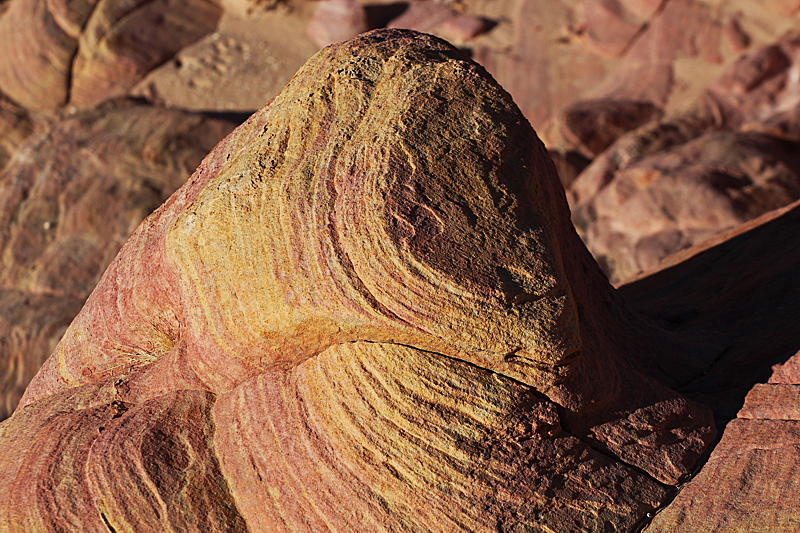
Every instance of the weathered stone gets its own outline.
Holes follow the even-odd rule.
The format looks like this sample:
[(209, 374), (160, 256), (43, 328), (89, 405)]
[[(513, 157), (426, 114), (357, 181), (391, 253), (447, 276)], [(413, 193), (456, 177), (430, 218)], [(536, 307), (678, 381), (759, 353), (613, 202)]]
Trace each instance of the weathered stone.
[(564, 109), (561, 128), (564, 138), (586, 157), (592, 159), (609, 147), (613, 142), (624, 134), (647, 123), (662, 118), (663, 112), (653, 104), (647, 101), (603, 100), (590, 100), (577, 102)]
[(800, 381), (796, 379), (798, 338), (800, 245), (796, 237), (800, 222), (800, 205), (795, 204), (769, 213), (665, 260), (661, 270), (621, 289), (624, 297), (638, 309), (672, 329), (676, 335), (703, 338), (721, 345), (720, 355), (703, 374), (679, 387), (684, 394), (712, 406), (719, 421), (726, 426), (721, 439), (698, 474), (680, 490), (675, 500), (658, 513), (645, 532), (735, 532), (766, 531), (782, 533), (796, 532), (800, 521), (800, 506), (797, 501), (800, 430), (798, 404)]
[(710, 86), (692, 111), (648, 125), (623, 136), (592, 162), (571, 186), (570, 197), (576, 225), (593, 253), (614, 281), (621, 281), (641, 271), (650, 269), (669, 254), (701, 242), (718, 232), (800, 199), (800, 176), (796, 171), (799, 162), (795, 156), (800, 138), (800, 81), (795, 75), (800, 57), (800, 38), (793, 32), (774, 44), (763, 47), (733, 64)]
[(788, 34), (776, 42), (758, 49), (751, 54), (743, 56), (729, 67), (703, 94), (704, 102), (714, 115), (716, 121), (721, 127), (732, 128), (759, 129), (778, 133), (791, 138), (800, 139), (800, 118), (797, 111), (800, 100), (800, 33), (795, 31)]
[(34, 134), (19, 147), (15, 157), (3, 171), (0, 189), (0, 309), (0, 374), (2, 381), (0, 419), (10, 415), (23, 391), (121, 246), (141, 221), (183, 183), (208, 150), (237, 124), (231, 120), (147, 106), (137, 103), (120, 101), (109, 103), (97, 109), (68, 116), (41, 132)]
[(51, 110), (68, 103), (81, 107), (94, 105), (114, 96), (121, 96), (151, 69), (175, 54), (182, 47), (213, 31), (222, 11), (215, 0), (196, 0), (188, 1), (166, 0), (155, 2), (103, 0), (12, 0), (7, 11), (0, 18), (0, 33), (4, 52), (0, 56), (0, 89), (17, 103), (30, 110)]
[[(660, 482), (675, 484), (687, 474), (715, 435), (709, 411), (664, 386), (694, 378), (718, 353), (704, 345), (679, 340), (629, 310), (615, 294), (572, 228), (564, 194), (547, 152), (509, 96), (483, 70), (446, 42), (411, 31), (377, 31), (323, 50), (305, 65), (282, 93), (217, 146), (190, 180), (140, 226), (118, 255), (26, 393), (16, 414), (1, 426), (0, 448), (18, 438), (47, 434), (51, 446), (39, 466), (63, 460), (78, 463), (87, 480), (69, 476), (72, 505), (84, 505), (87, 490), (108, 524), (150, 530), (156, 518), (136, 495), (117, 496), (110, 453), (83, 458), (63, 452), (74, 430), (50, 431), (50, 405), (57, 405), (65, 425), (84, 416), (83, 393), (100, 398), (102, 386), (132, 414), (182, 390), (205, 390), (204, 407), (217, 394), (212, 423), (199, 424), (205, 447), (188, 455), (211, 459), (203, 449), (213, 449), (236, 507), (249, 527), (257, 530), (350, 531), (366, 527), (398, 531), (628, 530), (668, 496)], [(111, 449), (95, 431), (74, 433), (80, 450)], [(17, 478), (41, 472), (27, 460), (2, 466)], [(179, 516), (193, 516), (193, 502), (167, 490)], [(150, 417), (131, 414), (130, 435), (148, 432)], [(8, 520), (40, 515), (20, 507), (0, 504)], [(155, 475), (138, 468), (128, 485), (146, 485)], [(44, 508), (57, 509), (60, 493), (49, 493)], [(216, 489), (204, 486), (198, 499)]]
[(318, 47), (323, 47), (352, 38), (369, 29), (367, 22), (366, 9), (356, 0), (323, 0), (317, 4), (312, 17), (307, 26), (307, 33)]
[(71, 72), (70, 104), (80, 107), (89, 107), (112, 97), (122, 96), (149, 71), (171, 57), (185, 46), (214, 31), (221, 14), (218, 0), (167, 0), (156, 2), (99, 0), (81, 35)]
[(210, 412), (215, 397), (204, 390), (177, 390), (135, 403), (130, 403), (123, 380), (109, 380), (72, 389), (48, 398), (23, 410), (0, 426), (0, 439), (14, 450), (13, 454), (0, 454), (0, 468), (5, 474), (0, 493), (3, 503), (0, 507), (0, 527), (5, 531), (116, 531), (135, 530), (248, 531), (244, 521), (237, 510), (212, 448), (215, 427)]
[(573, 216), (576, 226), (593, 254), (604, 267), (613, 281), (620, 281), (653, 267), (667, 255), (705, 240), (722, 230), (738, 225), (768, 211), (782, 207), (800, 198), (800, 159), (798, 155), (800, 144), (757, 133), (738, 133), (721, 131), (708, 133), (688, 142), (645, 158), (616, 172), (611, 183), (587, 201), (575, 206)]

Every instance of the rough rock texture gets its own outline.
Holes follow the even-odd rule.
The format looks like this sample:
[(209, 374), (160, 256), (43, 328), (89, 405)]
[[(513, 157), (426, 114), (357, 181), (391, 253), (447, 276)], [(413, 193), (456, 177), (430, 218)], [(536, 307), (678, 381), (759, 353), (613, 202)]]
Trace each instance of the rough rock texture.
[[(115, 259), (54, 352), (31, 383), (15, 415), (0, 426), (0, 449), (15, 446), (16, 457), (0, 456), (0, 474), (15, 479), (0, 499), (0, 519), (14, 525), (79, 520), (120, 530), (161, 528), (165, 522), (200, 531), (196, 516), (207, 515), (234, 530), (243, 521), (255, 531), (409, 531), (628, 531), (667, 498), (669, 488), (686, 476), (715, 436), (710, 411), (667, 388), (696, 377), (718, 353), (714, 346), (678, 338), (629, 310), (613, 291), (572, 228), (564, 194), (549, 155), (509, 96), (479, 67), (443, 41), (410, 31), (376, 31), (318, 53), (293, 79), (284, 92), (217, 146), (187, 183), (140, 226)], [(59, 488), (30, 495), (15, 484), (44, 476)], [(140, 487), (120, 497), (114, 483)], [(164, 426), (170, 434), (149, 437)]]
[(797, 158), (800, 134), (800, 35), (791, 32), (774, 44), (763, 47), (737, 61), (708, 88), (694, 110), (640, 128), (621, 138), (597, 158), (574, 182), (570, 194), (576, 226), (592, 252), (615, 282), (652, 267), (669, 254), (700, 242), (715, 234), (800, 198), (800, 162)]
[(758, 133), (713, 131), (676, 147), (661, 151), (626, 167), (615, 174), (611, 183), (589, 201), (576, 207), (573, 216), (575, 223), (591, 252), (610, 274), (612, 281), (622, 280), (655, 266), (661, 259), (674, 252), (703, 241), (724, 229), (736, 226), (765, 212), (782, 207), (800, 198), (800, 143)]
[(117, 101), (94, 110), (71, 115), (32, 136), (19, 147), (14, 158), (3, 171), (0, 181), (0, 309), (0, 375), (2, 379), (0, 417), (8, 416), (15, 406), (30, 378), (34, 375), (119, 249), (141, 221), (183, 183), (208, 150), (235, 126), (236, 122), (228, 119), (150, 107), (135, 102)]
[(26, 110), (13, 103), (0, 92), (0, 170), (4, 167), (16, 149), (28, 135), (32, 132), (34, 127), (33, 122)]
[(722, 439), (696, 477), (683, 487), (673, 502), (658, 514), (645, 532), (795, 532), (800, 526), (800, 506), (797, 501), (800, 436), (798, 353), (800, 346), (797, 325), (800, 297), (800, 243), (796, 237), (800, 222), (800, 205), (795, 203), (722, 234), (713, 240), (671, 257), (658, 272), (620, 289), (632, 305), (680, 335), (698, 335), (725, 348), (701, 376), (678, 387), (687, 396), (712, 406), (723, 428)]
[(83, 0), (79, 1), (11, 0), (8, 9), (0, 18), (0, 31), (3, 52), (0, 56), (0, 89), (17, 103), (30, 110), (50, 110), (69, 103), (81, 107), (91, 106), (112, 97), (123, 95), (147, 72), (173, 55), (184, 46), (213, 31), (221, 13), (221, 9), (214, 0), (161, 0), (153, 1), (131, 0)]
[[(653, 107), (669, 116), (686, 108), (739, 55), (776, 40), (782, 33), (798, 25), (798, 14), (780, 13), (774, 0), (509, 0), (408, 1), (376, 0), (349, 4), (347, 12), (317, 19), (324, 28), (310, 32), (322, 36), (333, 30), (350, 36), (363, 27), (363, 14), (368, 28), (403, 27), (435, 34), (466, 50), (507, 88), (549, 149), (565, 152), (580, 149), (563, 136), (561, 118), (565, 109), (578, 102), (603, 100), (614, 106), (634, 102)], [(167, 61), (136, 86), (135, 93), (157, 102), (194, 109), (256, 110), (280, 91), (301, 65), (317, 48), (305, 31), (317, 8), (341, 4), (295, 0), (279, 2), (251, 0), (221, 0), (224, 10), (218, 31), (179, 52), (176, 61)], [(605, 53), (596, 45), (601, 34), (623, 35), (617, 55)]]

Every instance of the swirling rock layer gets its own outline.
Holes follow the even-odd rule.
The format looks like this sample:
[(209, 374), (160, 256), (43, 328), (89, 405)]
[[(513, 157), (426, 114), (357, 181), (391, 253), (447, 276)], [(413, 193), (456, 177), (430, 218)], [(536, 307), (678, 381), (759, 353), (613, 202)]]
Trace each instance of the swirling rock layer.
[(167, 0), (149, 1), (63, 0), (13, 0), (0, 18), (0, 39), (4, 52), (0, 56), (0, 88), (17, 103), (31, 110), (51, 110), (68, 103), (82, 107), (95, 105), (109, 98), (123, 95), (147, 72), (173, 55), (184, 46), (213, 31), (221, 14), (221, 7), (212, 0), (175, 1)]
[[(615, 295), (571, 227), (565, 197), (547, 152), (510, 98), (485, 71), (442, 40), (405, 30), (376, 31), (320, 52), (301, 69), (282, 93), (217, 146), (187, 183), (140, 226), (118, 255), (5, 426), (0, 447), (23, 431), (49, 442), (43, 465), (71, 461), (88, 477), (71, 476), (74, 500), (114, 528), (162, 528), (166, 524), (194, 524), (198, 497), (217, 510), (229, 493), (239, 516), (254, 531), (353, 531), (370, 528), (392, 531), (620, 531), (630, 529), (668, 495), (665, 486), (682, 480), (715, 436), (710, 412), (664, 386), (703, 370), (690, 356), (716, 356), (673, 337), (629, 311)], [(68, 435), (37, 426), (38, 410), (57, 402), (65, 420), (87, 416), (81, 393), (111, 386), (124, 404), (130, 425), (117, 438), (106, 429), (71, 449)], [(170, 397), (210, 405), (212, 416), (192, 416), (181, 440), (188, 453), (167, 434), (150, 454), (147, 432), (172, 422), (134, 413), (160, 410)], [(210, 469), (218, 462), (225, 484), (214, 474), (191, 478), (186, 455)], [(9, 505), (1, 519), (33, 520), (39, 511)], [(115, 463), (118, 453), (81, 453), (132, 447), (130, 464)], [(175, 487), (176, 479), (199, 495), (191, 499)], [(141, 488), (116, 497), (118, 483)], [(41, 505), (59, 509), (51, 494)]]

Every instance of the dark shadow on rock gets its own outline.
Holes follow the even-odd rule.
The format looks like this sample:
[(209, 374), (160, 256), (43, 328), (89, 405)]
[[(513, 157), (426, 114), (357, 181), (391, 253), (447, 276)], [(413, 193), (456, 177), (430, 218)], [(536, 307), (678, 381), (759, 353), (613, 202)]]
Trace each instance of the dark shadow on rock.
[(725, 232), (712, 241), (668, 258), (668, 268), (620, 287), (619, 292), (633, 308), (677, 334), (697, 337), (700, 332), (712, 332), (724, 339), (727, 346), (702, 375), (680, 385), (677, 390), (688, 397), (708, 405), (713, 409), (720, 427), (736, 416), (748, 392), (755, 384), (768, 382), (772, 365), (784, 362), (800, 350), (800, 332), (796, 327), (800, 317), (800, 241), (797, 237), (800, 226), (800, 203), (769, 213), (744, 225)]
[(405, 12), (409, 6), (409, 2), (395, 2), (386, 4), (368, 4), (364, 6), (368, 27), (371, 29), (383, 28), (391, 21)]

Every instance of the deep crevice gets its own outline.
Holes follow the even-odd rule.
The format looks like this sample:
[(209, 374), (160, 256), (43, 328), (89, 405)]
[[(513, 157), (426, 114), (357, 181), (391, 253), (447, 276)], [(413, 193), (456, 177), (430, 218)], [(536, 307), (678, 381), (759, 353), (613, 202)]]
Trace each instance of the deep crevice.
[(115, 529), (109, 522), (105, 514), (101, 511), (100, 512), (100, 516), (104, 524), (110, 533), (117, 533)]

